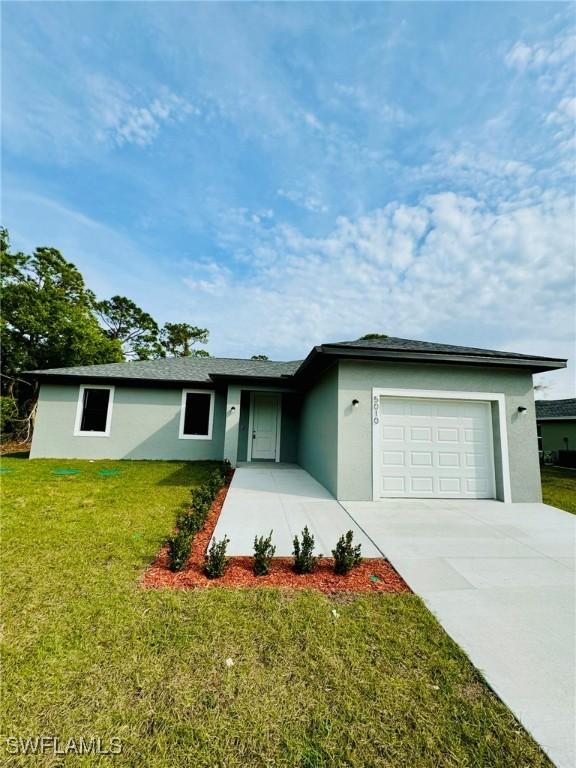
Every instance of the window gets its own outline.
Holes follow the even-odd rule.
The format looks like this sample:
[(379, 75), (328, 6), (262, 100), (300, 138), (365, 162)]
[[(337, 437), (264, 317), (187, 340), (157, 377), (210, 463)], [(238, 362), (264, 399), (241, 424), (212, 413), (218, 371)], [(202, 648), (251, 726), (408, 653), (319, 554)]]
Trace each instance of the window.
[(538, 450), (541, 454), (543, 450), (543, 443), (542, 428), (541, 424), (537, 424), (538, 449)]
[(114, 387), (94, 385), (90, 386), (81, 385), (80, 389), (76, 417), (74, 436), (109, 436), (110, 432)]
[(179, 437), (182, 439), (212, 439), (212, 428), (214, 404), (214, 393), (210, 391), (196, 390), (183, 390), (182, 399)]

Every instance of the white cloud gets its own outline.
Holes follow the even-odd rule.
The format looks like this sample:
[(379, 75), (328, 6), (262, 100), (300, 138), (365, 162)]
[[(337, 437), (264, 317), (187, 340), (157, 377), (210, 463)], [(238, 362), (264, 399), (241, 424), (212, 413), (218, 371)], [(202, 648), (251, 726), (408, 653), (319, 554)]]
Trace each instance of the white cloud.
[(324, 213), (328, 212), (329, 208), (323, 201), (319, 195), (307, 192), (298, 191), (293, 189), (287, 189), (279, 188), (277, 191), (277, 195), (286, 199), (293, 203), (293, 204), (303, 208), (313, 213)]
[(542, 69), (549, 66), (555, 66), (568, 62), (573, 62), (576, 52), (576, 38), (572, 35), (561, 34), (549, 41), (528, 45), (521, 41), (516, 42), (505, 56), (505, 62), (509, 67), (521, 70), (529, 69)]
[(549, 39), (529, 45), (521, 41), (516, 42), (505, 56), (504, 60), (508, 67), (522, 73), (530, 72), (537, 76), (538, 86), (544, 91), (551, 93), (561, 93), (567, 88), (573, 89), (574, 83), (574, 62), (576, 58), (576, 35), (563, 33)]
[[(206, 265), (194, 270), (190, 278), (195, 289), (191, 302), (213, 333), (214, 342), (227, 354), (244, 355), (247, 341), (279, 358), (305, 354), (314, 343), (376, 331), (402, 336), (508, 349), (512, 343), (525, 351), (543, 354), (569, 354), (572, 329), (574, 211), (571, 199), (553, 195), (544, 196), (539, 205), (501, 205), (491, 208), (478, 199), (448, 192), (429, 196), (414, 205), (391, 204), (358, 218), (341, 217), (328, 235), (316, 239), (284, 225), (243, 227), (226, 240), (229, 250), (236, 245), (243, 269), (213, 270), (215, 278), (205, 287)], [(548, 339), (548, 350), (543, 343), (534, 351), (529, 341), (535, 336)]]
[(192, 114), (197, 114), (197, 109), (185, 100), (164, 88), (155, 98), (146, 98), (132, 94), (120, 83), (100, 75), (93, 75), (87, 79), (87, 86), (90, 96), (90, 110), (94, 121), (97, 138), (101, 141), (112, 141), (119, 146), (126, 144), (148, 145), (157, 137), (163, 124), (179, 121)]
[(334, 87), (337, 102), (345, 102), (352, 105), (357, 109), (375, 116), (384, 122), (390, 123), (394, 123), (401, 126), (409, 124), (412, 120), (411, 116), (402, 108), (384, 99), (379, 95), (375, 93), (369, 93), (363, 84), (351, 84), (336, 83)]
[(532, 58), (532, 48), (521, 41), (518, 41), (507, 54), (505, 58), (505, 62), (509, 67), (524, 70), (529, 64)]

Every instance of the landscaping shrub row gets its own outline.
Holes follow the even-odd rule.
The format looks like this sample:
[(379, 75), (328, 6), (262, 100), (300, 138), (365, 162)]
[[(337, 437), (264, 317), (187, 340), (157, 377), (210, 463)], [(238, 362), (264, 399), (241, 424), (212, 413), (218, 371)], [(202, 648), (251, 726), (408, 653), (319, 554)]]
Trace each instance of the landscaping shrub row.
[[(212, 471), (207, 480), (201, 485), (192, 489), (190, 506), (179, 514), (176, 521), (177, 529), (166, 541), (168, 552), (168, 563), (171, 571), (181, 571), (185, 568), (191, 553), (191, 549), (194, 538), (204, 525), (213, 502), (225, 483), (230, 470), (230, 464), (224, 461), (221, 466)], [(315, 540), (309, 529), (305, 526), (300, 538), (296, 535), (293, 540), (293, 570), (299, 574), (314, 573), (322, 554), (314, 555)], [(334, 573), (344, 575), (361, 563), (361, 544), (353, 545), (353, 534), (351, 530), (340, 537), (332, 554), (334, 561)], [(213, 540), (205, 556), (204, 572), (207, 577), (213, 579), (223, 577), (229, 561), (226, 555), (229, 539), (225, 536), (221, 541)], [(267, 536), (254, 537), (253, 573), (257, 576), (266, 576), (270, 571), (270, 565), (275, 553), (275, 547), (272, 543), (273, 530)]]
[(189, 508), (178, 515), (176, 523), (177, 531), (167, 539), (170, 571), (180, 571), (184, 569), (189, 557), (194, 536), (202, 529), (212, 504), (220, 490), (225, 484), (230, 468), (229, 462), (223, 462), (221, 466), (213, 470), (205, 482), (191, 491), (191, 500)]
[[(293, 540), (293, 570), (299, 574), (313, 573), (316, 568), (321, 555), (314, 555), (314, 537), (305, 526), (300, 540), (296, 535)], [(340, 537), (332, 554), (334, 561), (334, 573), (344, 575), (361, 563), (361, 544), (353, 545), (353, 534), (351, 530)], [(224, 575), (228, 562), (225, 551), (230, 540), (226, 537), (219, 541), (213, 540), (205, 558), (204, 572), (210, 578), (218, 578)], [(275, 553), (275, 548), (272, 544), (272, 530), (268, 536), (254, 537), (253, 572), (255, 576), (264, 576), (269, 573), (271, 561)]]

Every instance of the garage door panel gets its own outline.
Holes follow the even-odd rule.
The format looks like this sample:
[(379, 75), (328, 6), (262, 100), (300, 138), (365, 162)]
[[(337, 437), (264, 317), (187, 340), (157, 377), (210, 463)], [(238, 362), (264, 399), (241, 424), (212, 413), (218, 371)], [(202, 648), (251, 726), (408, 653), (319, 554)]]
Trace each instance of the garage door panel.
[(409, 462), (411, 466), (433, 466), (433, 454), (429, 451), (424, 452), (416, 451), (411, 451), (409, 455), (410, 459)]
[(453, 427), (449, 428), (443, 427), (445, 428), (437, 428), (435, 432), (437, 442), (448, 442), (457, 443), (459, 440), (459, 430)]
[(405, 495), (406, 489), (405, 479), (403, 477), (391, 476), (391, 477), (382, 477), (382, 489), (385, 495), (387, 491), (391, 495)]
[(419, 401), (415, 400), (410, 404), (409, 409), (410, 415), (414, 417), (430, 417), (434, 415), (434, 405), (426, 401)]
[(404, 441), (404, 427), (395, 425), (394, 426), (390, 425), (391, 426), (383, 426), (383, 438), (386, 440), (393, 440)]
[(489, 482), (485, 479), (481, 478), (466, 478), (465, 482), (466, 484), (466, 490), (470, 493), (488, 493), (490, 488)]
[(480, 443), (484, 441), (486, 437), (486, 433), (485, 430), (477, 429), (464, 429), (464, 443)]
[(382, 462), (384, 466), (405, 466), (405, 453), (402, 451), (384, 451), (382, 457)]
[(464, 457), (466, 466), (472, 468), (487, 468), (487, 457), (476, 453), (465, 452)]
[(392, 398), (382, 397), (380, 409), (380, 446), (381, 454), (379, 487), (383, 496), (467, 498), (494, 498), (494, 479), (490, 404), (485, 402), (421, 400), (405, 398)]
[(410, 490), (414, 493), (424, 493), (428, 494), (433, 492), (434, 488), (434, 482), (433, 478), (429, 477), (410, 477)]
[(461, 457), (459, 453), (452, 453), (440, 452), (437, 454), (438, 458), (438, 465), (441, 467), (461, 467)]
[(432, 439), (432, 427), (410, 427), (410, 439), (414, 442), (430, 442)]
[(441, 477), (438, 481), (438, 487), (440, 492), (449, 493), (462, 493), (462, 484), (460, 478), (456, 477)]
[(402, 416), (409, 415), (411, 411), (410, 410), (410, 404), (403, 400), (399, 399), (395, 399), (386, 404), (386, 413), (393, 417), (393, 415)]

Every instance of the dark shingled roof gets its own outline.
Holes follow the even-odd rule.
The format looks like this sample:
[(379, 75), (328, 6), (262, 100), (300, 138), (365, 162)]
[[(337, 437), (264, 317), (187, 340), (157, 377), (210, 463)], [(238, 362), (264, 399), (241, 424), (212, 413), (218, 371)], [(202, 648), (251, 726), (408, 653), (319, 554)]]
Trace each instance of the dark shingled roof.
[[(360, 348), (370, 350), (384, 350), (405, 352), (442, 353), (458, 355), (505, 358), (521, 360), (526, 359), (534, 360), (537, 356), (515, 353), (439, 343), (405, 339), (396, 337), (389, 337), (384, 339), (368, 340), (359, 339), (352, 341), (346, 341), (323, 345), (327, 347), (345, 347)], [(543, 358), (538, 355), (537, 359), (546, 360), (555, 358)]]
[(312, 372), (318, 372), (317, 361), (328, 361), (335, 356), (348, 357), (352, 356), (373, 359), (393, 359), (397, 354), (398, 360), (485, 365), (518, 365), (536, 371), (565, 367), (565, 360), (520, 354), (389, 337), (384, 339), (352, 341), (329, 343), (314, 347), (305, 361), (284, 362), (206, 357), (167, 358), (148, 361), (135, 361), (111, 364), (50, 369), (25, 372), (40, 378), (45, 377), (153, 381), (166, 382), (209, 383), (220, 377), (261, 379), (270, 381), (291, 380), (297, 373), (296, 380), (301, 381)]
[(140, 361), (51, 369), (27, 372), (31, 374), (51, 376), (86, 378), (150, 380), (178, 382), (212, 382), (211, 375), (222, 375), (234, 377), (276, 378), (293, 375), (302, 361), (282, 362), (206, 357), (180, 357)]
[(576, 398), (541, 401), (535, 401), (537, 419), (547, 419), (576, 418)]

